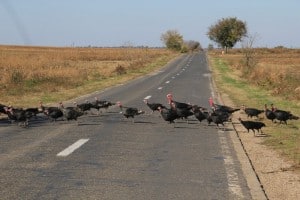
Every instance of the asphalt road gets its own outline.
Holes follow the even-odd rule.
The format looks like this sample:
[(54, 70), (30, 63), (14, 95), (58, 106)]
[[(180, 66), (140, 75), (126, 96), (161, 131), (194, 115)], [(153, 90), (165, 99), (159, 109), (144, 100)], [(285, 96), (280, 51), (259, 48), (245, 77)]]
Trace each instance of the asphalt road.
[(217, 129), (214, 125), (208, 126), (206, 122), (199, 122), (192, 117), (189, 122), (178, 120), (175, 126), (166, 122), (161, 118), (159, 113), (151, 113), (149, 108), (144, 104), (143, 99), (148, 96), (150, 102), (159, 102), (167, 105), (166, 95), (172, 92), (174, 100), (209, 107), (208, 99), (212, 94), (210, 75), (204, 52), (181, 56), (169, 64), (161, 70), (122, 85), (76, 99), (77, 101), (92, 100), (96, 95), (101, 99), (115, 101), (121, 101), (124, 106), (132, 106), (147, 111), (144, 115), (137, 116), (133, 122), (122, 115), (118, 107), (113, 107), (99, 115), (91, 113), (80, 118), (76, 121), (58, 121), (54, 123), (49, 122), (41, 116), (31, 122), (29, 128), (21, 128), (14, 124), (10, 124), (5, 120), (0, 120), (0, 199), (133, 199), (252, 199), (251, 194), (229, 135), (229, 128)]

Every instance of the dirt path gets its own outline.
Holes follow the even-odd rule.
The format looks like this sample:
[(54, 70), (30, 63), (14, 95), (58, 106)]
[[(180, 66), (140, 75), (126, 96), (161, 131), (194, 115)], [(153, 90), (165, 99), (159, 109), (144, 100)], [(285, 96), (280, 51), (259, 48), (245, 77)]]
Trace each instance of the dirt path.
[[(257, 135), (255, 138), (252, 132), (248, 133), (246, 129), (241, 125), (238, 119), (240, 117), (245, 119), (246, 115), (241, 111), (239, 112), (235, 112), (233, 116), (233, 125), (235, 129), (245, 151), (256, 173), (268, 199), (273, 200), (295, 200), (300, 199), (300, 175), (299, 171), (294, 171), (293, 165), (294, 164), (280, 156), (277, 152), (262, 144), (263, 140), (263, 135)], [(223, 104), (235, 107), (229, 97), (225, 95), (221, 95), (220, 99)]]

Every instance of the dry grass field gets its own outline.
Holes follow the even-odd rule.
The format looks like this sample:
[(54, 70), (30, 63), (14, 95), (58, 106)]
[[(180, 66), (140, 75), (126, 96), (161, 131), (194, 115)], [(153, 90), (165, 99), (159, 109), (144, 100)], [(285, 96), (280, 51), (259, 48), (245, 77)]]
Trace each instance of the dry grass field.
[(178, 54), (165, 49), (153, 48), (64, 48), (42, 47), (6, 46), (0, 46), (0, 64), (1, 74), (0, 81), (1, 103), (6, 104), (23, 107), (36, 105), (40, 101), (47, 103), (56, 102), (69, 99), (84, 94), (105, 88), (136, 77), (162, 66)]
[[(300, 49), (254, 49), (253, 58), (256, 64), (250, 69), (245, 69), (244, 61), (245, 57), (241, 49), (233, 49), (227, 54), (222, 54), (218, 49), (208, 52), (210, 64), (212, 66), (216, 83), (219, 89), (229, 95), (230, 99), (238, 106), (244, 105), (255, 108), (264, 109), (264, 103), (269, 105), (272, 103), (279, 109), (289, 111), (300, 118)], [(282, 155), (295, 163), (295, 168), (300, 169), (300, 120), (288, 120), (288, 124), (273, 123), (265, 118), (264, 113), (259, 118), (268, 126), (264, 129), (268, 136), (263, 139), (263, 143), (277, 150)]]
[(291, 100), (300, 101), (300, 49), (292, 49), (277, 48), (273, 49), (255, 49), (252, 57), (255, 60), (256, 64), (248, 73), (242, 73), (245, 71), (243, 62), (244, 56), (242, 49), (236, 49), (230, 50), (228, 54), (221, 55), (219, 51), (215, 51), (213, 54), (220, 57), (224, 58), (234, 71), (247, 80), (251, 83), (263, 88), (269, 91), (271, 95), (279, 96), (287, 100)]

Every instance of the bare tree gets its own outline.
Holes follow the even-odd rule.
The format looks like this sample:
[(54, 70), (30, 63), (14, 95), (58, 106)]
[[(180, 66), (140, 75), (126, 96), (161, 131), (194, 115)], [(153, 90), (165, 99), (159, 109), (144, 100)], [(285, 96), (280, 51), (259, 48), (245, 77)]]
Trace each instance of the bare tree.
[(258, 59), (256, 55), (255, 54), (255, 49), (252, 47), (258, 36), (259, 35), (255, 34), (253, 35), (248, 35), (245, 40), (243, 40), (241, 45), (242, 47), (243, 58), (242, 62), (243, 66), (242, 69), (244, 74), (249, 74), (257, 64), (258, 63)]

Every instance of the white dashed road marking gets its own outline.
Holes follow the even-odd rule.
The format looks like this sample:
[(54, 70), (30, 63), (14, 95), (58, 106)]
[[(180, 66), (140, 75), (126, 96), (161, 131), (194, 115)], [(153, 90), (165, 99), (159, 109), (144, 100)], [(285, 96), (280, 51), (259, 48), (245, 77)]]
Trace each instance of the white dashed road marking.
[(220, 131), (219, 129), (218, 133), (220, 141), (222, 151), (225, 158), (224, 161), (227, 177), (229, 189), (230, 193), (236, 197), (236, 199), (242, 199), (246, 198), (243, 195), (242, 190), (239, 184), (239, 178), (237, 172), (236, 173), (234, 162), (232, 157), (231, 154), (228, 143), (227, 142), (226, 136), (224, 135), (224, 131)]
[(169, 81), (164, 82), (167, 84), (171, 82)]
[(79, 139), (79, 140), (65, 149), (56, 155), (58, 156), (65, 157), (69, 155), (74, 152), (74, 151), (80, 147), (90, 139)]
[(147, 96), (143, 99), (147, 100), (151, 98), (153, 96), (150, 95), (148, 96)]
[(159, 87), (158, 90), (160, 90), (164, 87)]

